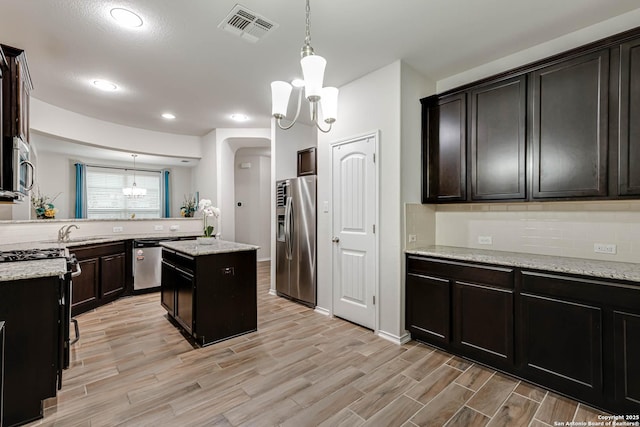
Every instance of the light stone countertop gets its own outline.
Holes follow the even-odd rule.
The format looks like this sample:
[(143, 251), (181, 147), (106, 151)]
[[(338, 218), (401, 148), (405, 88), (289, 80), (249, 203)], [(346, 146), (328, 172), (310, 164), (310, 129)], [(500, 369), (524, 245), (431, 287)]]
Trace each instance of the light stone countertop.
[[(104, 236), (96, 236), (81, 238), (69, 242), (43, 241), (29, 242), (0, 245), (0, 251), (21, 250), (55, 248), (69, 248), (72, 253), (74, 248), (92, 244), (108, 243), (132, 239), (157, 239), (183, 237), (195, 237), (194, 232), (163, 232), (165, 233), (143, 234), (123, 234)], [(27, 261), (5, 262), (0, 262), (0, 282), (5, 281), (26, 279), (42, 277), (57, 276), (66, 272), (66, 260), (62, 258), (50, 259)]]
[(476, 262), (529, 269), (543, 270), (562, 273), (582, 275), (608, 279), (640, 282), (640, 263), (617, 262), (565, 257), (538, 255), (522, 253), (443, 246), (428, 246), (404, 251), (408, 254), (412, 254), (457, 260)]
[(198, 256), (232, 252), (256, 250), (260, 248), (257, 246), (239, 243), (215, 239), (214, 238), (212, 244), (200, 244), (197, 240), (179, 241), (174, 241), (160, 242), (161, 246), (192, 256)]
[(0, 263), (0, 282), (44, 277), (59, 276), (65, 274), (66, 270), (66, 260), (63, 258), (52, 258), (42, 260), (26, 261), (4, 262)]

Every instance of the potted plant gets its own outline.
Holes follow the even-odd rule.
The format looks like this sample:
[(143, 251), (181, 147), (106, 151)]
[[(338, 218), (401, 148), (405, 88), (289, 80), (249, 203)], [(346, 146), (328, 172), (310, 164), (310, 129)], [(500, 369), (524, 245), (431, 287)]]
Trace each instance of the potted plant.
[(31, 199), (31, 203), (35, 211), (37, 219), (55, 219), (55, 216), (58, 211), (58, 209), (54, 206), (53, 202), (61, 193), (56, 194), (52, 199), (50, 197), (41, 193), (39, 187), (38, 187), (35, 195)]
[(220, 214), (219, 208), (212, 206), (211, 200), (207, 199), (201, 199), (198, 205), (198, 211), (202, 212), (203, 220), (203, 226), (204, 236), (196, 238), (198, 242), (204, 244), (212, 244), (215, 238), (214, 231), (214, 226), (208, 224), (208, 218), (211, 217), (219, 218)]
[(197, 202), (195, 196), (190, 194), (184, 196), (183, 207), (182, 205), (180, 209), (180, 213), (182, 217), (189, 218), (193, 217), (195, 212), (197, 208)]

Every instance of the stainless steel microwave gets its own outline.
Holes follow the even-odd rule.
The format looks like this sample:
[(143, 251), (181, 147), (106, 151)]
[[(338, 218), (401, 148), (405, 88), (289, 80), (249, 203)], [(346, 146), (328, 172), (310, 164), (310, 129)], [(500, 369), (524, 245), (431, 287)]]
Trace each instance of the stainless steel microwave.
[(11, 140), (5, 139), (4, 144), (12, 143), (10, 147), (3, 147), (5, 153), (10, 158), (10, 162), (3, 162), (2, 173), (2, 188), (0, 188), (0, 197), (7, 199), (22, 200), (28, 195), (34, 184), (34, 167), (30, 160), (30, 149), (28, 144), (18, 137), (15, 137)]

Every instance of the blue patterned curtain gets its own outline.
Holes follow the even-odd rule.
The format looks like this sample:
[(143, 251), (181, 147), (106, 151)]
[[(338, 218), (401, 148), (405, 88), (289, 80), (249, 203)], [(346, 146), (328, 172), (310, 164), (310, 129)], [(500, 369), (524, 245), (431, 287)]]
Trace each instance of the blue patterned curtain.
[(169, 179), (170, 171), (165, 168), (162, 172), (162, 197), (161, 201), (162, 205), (162, 217), (168, 218), (171, 216), (170, 209), (170, 190)]
[(87, 194), (86, 171), (86, 165), (82, 163), (75, 163), (76, 177), (76, 184), (75, 188), (76, 190), (75, 213), (75, 218), (87, 218)]

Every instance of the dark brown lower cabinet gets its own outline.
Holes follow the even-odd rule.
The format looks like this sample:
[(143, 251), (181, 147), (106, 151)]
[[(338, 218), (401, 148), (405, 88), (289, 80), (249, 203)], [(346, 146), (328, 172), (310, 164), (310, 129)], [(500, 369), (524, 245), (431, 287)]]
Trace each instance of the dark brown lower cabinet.
[(70, 248), (70, 252), (76, 255), (83, 274), (73, 278), (72, 293), (72, 316), (85, 312), (117, 299), (124, 293), (126, 286), (126, 245), (124, 241), (114, 242), (115, 243), (94, 244)]
[(629, 413), (637, 413), (640, 406), (640, 313), (633, 314), (620, 311), (614, 311), (613, 316), (613, 326), (614, 344), (613, 351), (615, 359), (615, 399), (620, 405), (620, 409)]
[(4, 322), (0, 320), (0, 427), (2, 426), (3, 415), (4, 389)]
[(521, 328), (523, 370), (527, 372), (528, 377), (539, 383), (548, 385), (557, 390), (585, 399), (601, 399), (603, 394), (602, 335), (602, 310), (596, 307), (538, 295), (522, 294), (520, 298), (522, 310), (522, 319)]
[(454, 285), (453, 303), (454, 313), (454, 345), (464, 351), (482, 361), (506, 368), (512, 367), (514, 363), (513, 298), (513, 290), (479, 284), (456, 281)]
[(448, 345), (451, 339), (450, 330), (450, 284), (450, 280), (411, 273), (407, 277), (407, 308), (407, 327), (413, 335), (424, 341), (436, 344)]
[(0, 282), (0, 319), (4, 320), (4, 403), (1, 425), (7, 427), (22, 425), (43, 417), (43, 400), (56, 396), (63, 343), (63, 336), (61, 324), (62, 309), (59, 303), (63, 287), (62, 278), (55, 276)]
[(167, 311), (169, 316), (199, 345), (204, 346), (239, 335), (257, 330), (257, 293), (256, 250), (243, 251), (196, 256), (192, 256), (163, 247), (162, 256), (161, 304)]
[(614, 414), (640, 414), (640, 284), (544, 271), (533, 271), (494, 265), (407, 254), (406, 263), (406, 327), (414, 338), (452, 353), (495, 368)]

